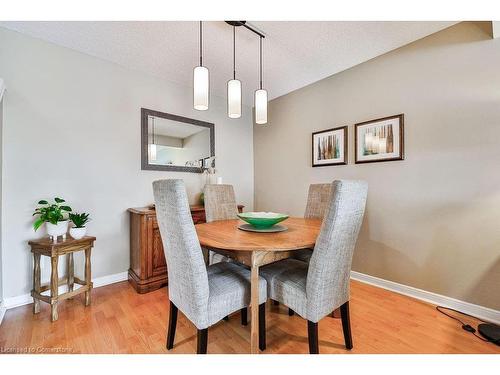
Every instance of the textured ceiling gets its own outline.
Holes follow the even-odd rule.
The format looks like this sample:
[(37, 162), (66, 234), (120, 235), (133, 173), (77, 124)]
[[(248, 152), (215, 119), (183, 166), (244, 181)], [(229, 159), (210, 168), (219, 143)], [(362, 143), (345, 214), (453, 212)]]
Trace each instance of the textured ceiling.
[[(264, 43), (264, 86), (268, 89), (270, 98), (275, 98), (366, 61), (394, 49), (453, 25), (456, 22), (429, 22), (425, 21), (399, 22), (328, 22), (248, 21), (266, 35)], [(148, 73), (187, 86), (192, 86), (192, 68), (198, 64), (198, 22), (174, 21), (146, 22), (82, 22), (0, 22), (1, 26), (39, 38), (119, 64), (125, 67)], [(204, 23), (204, 65), (210, 69), (212, 95), (225, 97), (225, 83), (232, 75), (232, 28), (222, 21)], [(258, 55), (259, 41), (256, 35), (241, 27), (236, 31), (236, 64), (237, 76), (242, 82), (244, 103), (252, 106), (254, 90), (258, 88)]]

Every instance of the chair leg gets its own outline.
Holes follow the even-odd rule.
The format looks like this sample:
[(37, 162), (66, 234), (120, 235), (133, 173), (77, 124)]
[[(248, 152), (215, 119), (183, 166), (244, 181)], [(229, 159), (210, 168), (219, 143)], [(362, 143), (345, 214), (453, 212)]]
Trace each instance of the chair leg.
[(263, 303), (259, 305), (259, 349), (263, 352), (266, 348), (266, 326), (265, 307), (265, 303)]
[(208, 333), (208, 328), (204, 329), (198, 329), (197, 332), (197, 354), (207, 354)]
[(344, 335), (345, 345), (348, 350), (352, 350), (353, 346), (351, 331), (350, 322), (349, 305), (348, 301), (345, 303), (340, 307), (341, 315), (342, 326)]
[(247, 314), (248, 316), (248, 309), (245, 307), (240, 310), (241, 312), (241, 323), (243, 326), (247, 326), (248, 324), (248, 319)]
[(318, 330), (318, 323), (315, 323), (308, 320), (308, 332), (309, 350), (310, 354), (319, 354)]
[(167, 342), (166, 347), (169, 350), (173, 348), (174, 341), (176, 328), (177, 318), (178, 312), (178, 308), (170, 301), (169, 323), (168, 324)]
[(295, 313), (290, 307), (288, 310), (288, 314), (289, 316), (293, 316)]

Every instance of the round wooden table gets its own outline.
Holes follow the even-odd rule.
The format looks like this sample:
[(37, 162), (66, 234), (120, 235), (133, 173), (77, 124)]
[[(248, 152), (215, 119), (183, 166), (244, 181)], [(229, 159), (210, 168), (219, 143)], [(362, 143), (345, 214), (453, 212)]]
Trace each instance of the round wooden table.
[(289, 258), (294, 250), (313, 248), (321, 226), (321, 219), (308, 219), (291, 217), (280, 224), (287, 227), (288, 231), (273, 233), (246, 232), (237, 228), (243, 222), (239, 220), (225, 220), (195, 225), (200, 244), (204, 247), (233, 259), (252, 268), (251, 269), (251, 353), (258, 353), (258, 308), (253, 308), (259, 306), (259, 288), (258, 284), (259, 276), (259, 267), (280, 260)]

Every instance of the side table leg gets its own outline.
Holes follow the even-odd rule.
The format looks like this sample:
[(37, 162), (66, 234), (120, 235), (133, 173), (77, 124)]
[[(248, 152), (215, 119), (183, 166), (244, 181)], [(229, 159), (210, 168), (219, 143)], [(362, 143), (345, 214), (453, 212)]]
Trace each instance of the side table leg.
[(85, 306), (89, 306), (91, 302), (91, 291), (92, 287), (91, 276), (91, 249), (90, 247), (86, 249), (85, 250), (85, 282), (88, 288), (88, 289), (85, 293)]
[(57, 310), (58, 306), (58, 280), (59, 282), (58, 273), (58, 255), (51, 257), (51, 281), (50, 285), (51, 289), (51, 320), (54, 321), (58, 320), (58, 314)]
[(74, 288), (74, 262), (73, 253), (68, 253), (67, 256), (67, 265), (68, 279), (67, 284), (68, 288), (68, 292), (72, 292)]
[[(41, 255), (39, 254), (33, 253), (34, 259), (33, 280), (33, 291), (36, 293), (40, 293), (40, 277), (41, 279), (40, 261)], [(33, 314), (36, 314), (40, 312), (40, 302), (37, 298), (33, 297), (34, 302), (33, 307)]]

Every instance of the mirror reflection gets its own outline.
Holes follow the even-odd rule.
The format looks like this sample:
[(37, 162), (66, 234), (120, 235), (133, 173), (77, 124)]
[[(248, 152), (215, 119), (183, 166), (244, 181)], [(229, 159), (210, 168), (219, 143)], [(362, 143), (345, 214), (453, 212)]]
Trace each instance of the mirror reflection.
[(149, 163), (157, 165), (169, 165), (195, 167), (202, 167), (204, 160), (210, 157), (210, 129), (205, 127), (180, 122), (152, 116), (149, 116), (148, 137), (149, 135)]
[(213, 148), (214, 142), (213, 138), (214, 134), (213, 124), (169, 114), (146, 109), (142, 109), (143, 113), (142, 127), (143, 131), (143, 169), (172, 170), (202, 173), (202, 167), (208, 167), (214, 152)]

